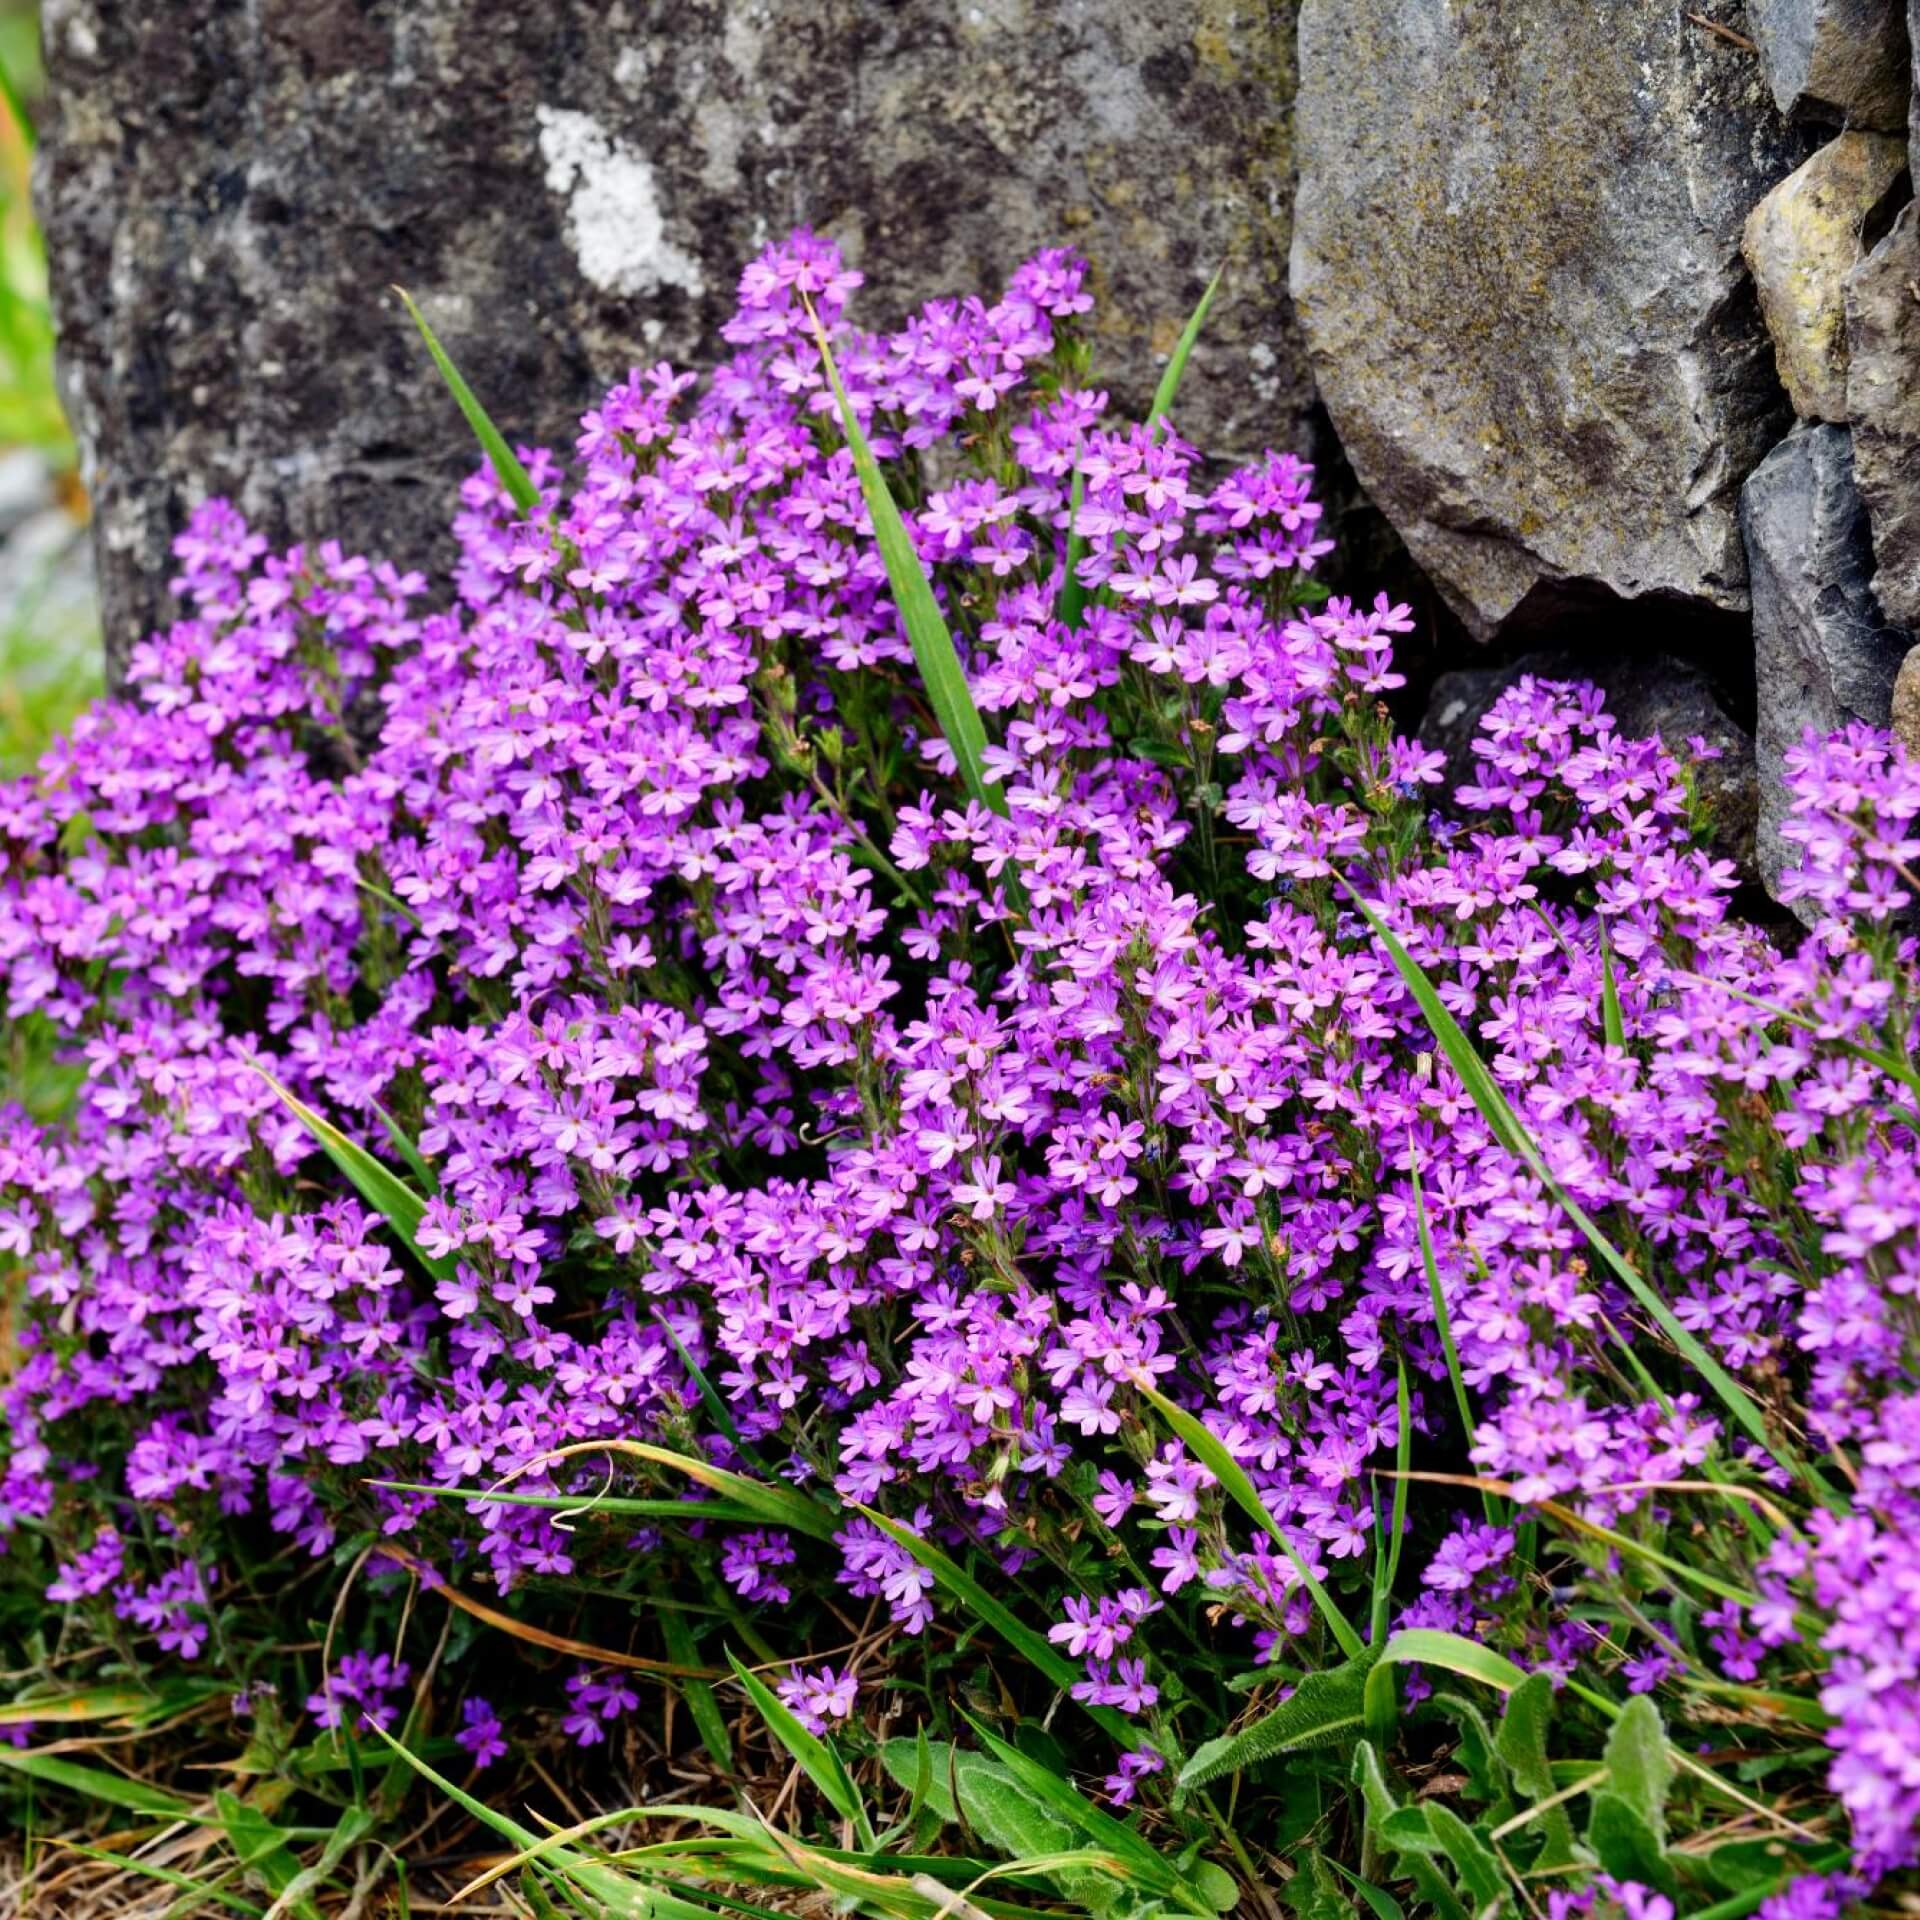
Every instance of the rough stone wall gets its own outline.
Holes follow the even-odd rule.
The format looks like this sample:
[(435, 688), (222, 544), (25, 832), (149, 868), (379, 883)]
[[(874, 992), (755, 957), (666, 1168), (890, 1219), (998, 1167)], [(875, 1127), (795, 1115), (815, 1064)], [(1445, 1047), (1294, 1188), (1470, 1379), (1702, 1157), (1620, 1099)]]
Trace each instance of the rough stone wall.
[(804, 221), (831, 232), (870, 277), (862, 299), (878, 325), (925, 298), (992, 288), (1033, 248), (1071, 242), (1096, 262), (1102, 328), (1095, 374), (1140, 403), (1213, 268), (1229, 261), (1234, 285), (1189, 372), (1192, 431), (1228, 450), (1307, 441), (1310, 397), (1285, 284), (1291, 201), (1292, 6), (1288, 0), (553, 0), (521, 8), (483, 0), (47, 0), (44, 22), (52, 107), (40, 177), (68, 393), (93, 495), (109, 648), (120, 653), (164, 611), (168, 541), (194, 500), (224, 491), (274, 536), (330, 536), (411, 561), (435, 555), (470, 445), (388, 289), (407, 285), (509, 434), (563, 445), (584, 404), (632, 364), (709, 352), (741, 264), (778, 231)]
[(1308, 451), (1343, 504), (1357, 475), (1378, 514), (1345, 521), (1355, 579), (1391, 563), (1418, 598), (1417, 676), (1452, 669), (1430, 719), (1452, 739), (1520, 663), (1593, 661), (1642, 725), (1716, 740), (1725, 843), (1777, 878), (1781, 821), (1754, 793), (1754, 735), (1769, 777), (1804, 728), (1855, 718), (1920, 731), (1920, 246), (1907, 135), (1920, 0), (954, 0), (194, 0), (46, 0), (52, 107), (40, 176), (67, 380), (93, 498), (111, 653), (163, 615), (169, 538), (197, 498), (227, 492), (274, 538), (329, 535), (412, 562), (432, 560), (470, 444), (387, 288), (407, 284), (510, 435), (563, 445), (582, 406), (633, 363), (709, 354), (740, 263), (796, 222), (829, 230), (865, 272), (876, 325), (931, 296), (990, 289), (1033, 248), (1068, 241), (1092, 258), (1101, 308), (1095, 378), (1138, 407), (1214, 266), (1230, 276), (1183, 389), (1183, 428), (1215, 452)]

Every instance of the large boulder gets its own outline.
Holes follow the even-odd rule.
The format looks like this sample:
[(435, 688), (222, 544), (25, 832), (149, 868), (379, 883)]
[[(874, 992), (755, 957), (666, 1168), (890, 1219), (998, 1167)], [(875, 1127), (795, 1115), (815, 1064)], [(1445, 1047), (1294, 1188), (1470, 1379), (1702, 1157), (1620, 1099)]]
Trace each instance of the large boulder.
[(1734, 610), (1747, 602), (1736, 509), (1740, 483), (1787, 422), (1768, 343), (1739, 254), (1742, 223), (1754, 203), (1817, 144), (1782, 121), (1750, 50), (1692, 20), (1738, 20), (1737, 7), (1569, 7), (1556, 0), (1302, 0), (1296, 130), (1300, 175), (1292, 256), (1292, 289), (1319, 387), (1359, 479), (1472, 630), (1487, 636), (1525, 607), (1543, 613), (1576, 598), (1674, 596)]
[(567, 446), (581, 410), (633, 363), (713, 353), (740, 265), (781, 229), (807, 221), (835, 236), (871, 280), (858, 306), (882, 325), (931, 296), (993, 291), (1032, 249), (1072, 243), (1094, 259), (1100, 308), (1093, 377), (1141, 405), (1214, 267), (1230, 275), (1183, 388), (1181, 429), (1227, 452), (1306, 442), (1309, 398), (1284, 287), (1290, 203), (1291, 4), (1233, 8), (1184, 0), (1003, 0), (963, 7), (936, 0), (560, 0), (519, 7), (486, 0), (199, 0), (190, 5), (45, 0), (51, 108), (41, 178), (65, 377), (94, 500), (108, 634), (120, 650), (161, 612), (170, 538), (198, 496), (227, 492), (274, 537), (332, 535), (409, 560), (439, 557), (454, 484), (475, 455), (388, 287), (408, 286), (509, 435)]
[(1848, 352), (1848, 410), (1853, 424), (1854, 472), (1870, 517), (1876, 598), (1887, 619), (1906, 627), (1920, 626), (1920, 296), (1920, 205), (1909, 203), (1876, 248), (1850, 272), (1846, 284)]
[(1849, 434), (1838, 426), (1796, 428), (1753, 473), (1743, 489), (1741, 511), (1752, 578), (1757, 706), (1755, 737), (1760, 789), (1758, 858), (1762, 876), (1771, 886), (1796, 858), (1779, 834), (1787, 810), (1783, 785), (1784, 755), (1808, 729), (1827, 733), (1858, 719), (1882, 727), (1889, 723), (1895, 684), (1910, 638), (1884, 620), (1870, 588), (1872, 558), (1865, 507), (1855, 486)]
[(1878, 133), (1848, 131), (1829, 142), (1764, 197), (1745, 222), (1742, 250), (1751, 270), (1774, 349), (1780, 378), (1797, 415), (1844, 425), (1849, 416), (1847, 389), (1846, 277), (1863, 256), (1863, 244), (1894, 195), (1906, 197), (1906, 139)]
[(1909, 43), (1905, 0), (1747, 0), (1746, 16), (1778, 108), (1791, 117), (1824, 121), (1857, 129), (1897, 132), (1905, 129), (1909, 97)]

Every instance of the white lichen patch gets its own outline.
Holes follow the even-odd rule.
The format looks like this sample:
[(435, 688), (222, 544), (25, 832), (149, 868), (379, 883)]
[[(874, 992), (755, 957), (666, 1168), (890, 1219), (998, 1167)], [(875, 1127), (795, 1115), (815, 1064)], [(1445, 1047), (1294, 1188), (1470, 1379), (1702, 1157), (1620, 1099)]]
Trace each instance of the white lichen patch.
[(697, 297), (705, 287), (697, 260), (670, 243), (653, 169), (647, 159), (616, 140), (587, 113), (541, 105), (535, 109), (547, 188), (567, 201), (567, 235), (584, 277), (605, 292), (632, 296), (674, 285)]

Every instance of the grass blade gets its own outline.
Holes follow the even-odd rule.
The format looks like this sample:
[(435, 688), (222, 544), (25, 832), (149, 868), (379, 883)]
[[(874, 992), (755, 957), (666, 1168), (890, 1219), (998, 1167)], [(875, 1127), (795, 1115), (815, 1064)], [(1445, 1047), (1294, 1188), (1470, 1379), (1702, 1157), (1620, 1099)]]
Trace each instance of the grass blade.
[(678, 1607), (655, 1600), (670, 1659), (689, 1673), (677, 1682), (695, 1726), (710, 1757), (728, 1775), (737, 1770), (726, 1720), (711, 1686), (705, 1681), (690, 1676), (700, 1665), (697, 1645), (684, 1613)]
[(1260, 1498), (1249, 1476), (1205, 1424), (1143, 1381), (1135, 1384), (1189, 1448), (1211, 1472), (1230, 1498), (1260, 1526), (1289, 1561), (1337, 1643), (1350, 1660), (1363, 1657), (1365, 1643), (1306, 1564)]
[(1009, 809), (1003, 792), (985, 778), (986, 729), (974, 702), (949, 629), (891, 493), (851, 405), (825, 333), (816, 315), (813, 320), (815, 342), (832, 390), (888, 579), (938, 725), (954, 755), (966, 790), (977, 802), (1004, 816)]
[(395, 290), (419, 331), (443, 379), (501, 483), (523, 518), (531, 519), (539, 514), (541, 503), (537, 488), (449, 357), (410, 294), (397, 286)]
[(0, 1766), (80, 1796), (152, 1818), (171, 1820), (197, 1818), (193, 1804), (161, 1789), (109, 1772), (62, 1759), (58, 1755), (0, 1745)]
[(1342, 879), (1339, 883), (1385, 947), (1402, 979), (1415, 997), (1456, 1074), (1500, 1143), (1525, 1163), (1571, 1219), (1597, 1254), (1705, 1381), (1740, 1427), (1771, 1455), (1788, 1458), (1780, 1442), (1769, 1431), (1761, 1410), (1573, 1199), (1554, 1176), (1465, 1033), (1440, 999), (1432, 982), (1375, 909)]
[(266, 1070), (255, 1065), (255, 1070), (371, 1208), (382, 1216), (428, 1274), (437, 1280), (451, 1281), (455, 1276), (455, 1261), (426, 1254), (417, 1238), (426, 1203), (410, 1186), (313, 1109), (300, 1100)]
[[(935, 1545), (895, 1521), (863, 1506), (857, 1510), (913, 1556), (951, 1598), (976, 1617), (1062, 1691), (1068, 1691), (1084, 1677), (1079, 1666), (1063, 1657), (1044, 1635), (1027, 1626)], [(1091, 1718), (1124, 1747), (1141, 1743), (1139, 1729), (1111, 1709), (1080, 1703)]]
[(1153, 439), (1157, 442), (1164, 437), (1177, 393), (1189, 359), (1207, 318), (1225, 272), (1224, 265), (1213, 276), (1182, 331), (1156, 390), (1149, 415)]
[(1610, 943), (1606, 932), (1605, 921), (1597, 923), (1602, 975), (1602, 998), (1603, 1032), (1606, 1043), (1611, 1049), (1623, 1050), (1625, 1046), (1624, 1025)]
[[(1433, 1309), (1465, 1442), (1471, 1446), (1476, 1424), (1451, 1327), (1450, 1316), (1434, 1250), (1430, 1221), (1416, 1157), (1411, 1169), (1416, 1230)], [(1488, 1524), (1499, 1524), (1499, 1510), (1495, 1497), (1482, 1488), (1480, 1496)]]
[(839, 1757), (829, 1744), (807, 1730), (784, 1702), (728, 1650), (727, 1658), (735, 1676), (768, 1727), (838, 1813), (851, 1824), (864, 1846), (871, 1847), (873, 1835), (864, 1806)]
[(1404, 1355), (1398, 1360), (1396, 1402), (1397, 1423), (1395, 1488), (1391, 1506), (1390, 1537), (1383, 1555), (1376, 1553), (1376, 1586), (1373, 1598), (1371, 1644), (1378, 1646), (1384, 1639), (1402, 1551), (1411, 1453), (1410, 1396)]

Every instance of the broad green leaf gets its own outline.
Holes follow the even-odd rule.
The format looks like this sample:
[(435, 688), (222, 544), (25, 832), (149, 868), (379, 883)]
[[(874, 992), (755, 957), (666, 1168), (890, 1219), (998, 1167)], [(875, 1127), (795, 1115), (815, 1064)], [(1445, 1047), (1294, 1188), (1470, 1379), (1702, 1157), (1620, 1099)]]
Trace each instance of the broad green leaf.
[(1087, 595), (1085, 586), (1078, 576), (1078, 569), (1085, 556), (1085, 541), (1078, 529), (1078, 519), (1084, 496), (1084, 476), (1078, 465), (1079, 450), (1076, 446), (1076, 463), (1069, 497), (1067, 542), (1065, 550), (1063, 580), (1058, 606), (1058, 618), (1067, 628), (1077, 630), (1084, 624)]
[(1586, 1842), (1603, 1870), (1617, 1879), (1638, 1881), (1669, 1893), (1675, 1891), (1676, 1880), (1658, 1836), (1634, 1804), (1618, 1792), (1603, 1788), (1593, 1793)]
[(145, 1816), (167, 1820), (196, 1818), (195, 1809), (189, 1801), (143, 1782), (30, 1749), (20, 1751), (0, 1743), (0, 1766), (75, 1794)]
[(301, 1920), (320, 1920), (319, 1910), (311, 1898), (295, 1889), (302, 1871), (282, 1832), (267, 1814), (226, 1789), (215, 1790), (215, 1807), (240, 1865)]
[(532, 519), (540, 510), (540, 496), (529, 475), (452, 362), (410, 294), (403, 289), (394, 288), (421, 335), (443, 379), (501, 483), (523, 518)]
[(436, 1280), (453, 1280), (456, 1263), (450, 1259), (428, 1255), (420, 1246), (417, 1237), (426, 1202), (410, 1186), (289, 1090), (263, 1068), (255, 1066), (256, 1071), (370, 1207), (382, 1216), (424, 1269)]
[(1509, 1692), (1525, 1678), (1523, 1671), (1505, 1657), (1458, 1634), (1432, 1629), (1408, 1628), (1392, 1634), (1366, 1678), (1367, 1697), (1364, 1711), (1369, 1726), (1390, 1721), (1395, 1668), (1403, 1664), (1434, 1665)]
[(1490, 1818), (1490, 1824), (1497, 1824), (1503, 1807), (1510, 1811), (1506, 1769), (1497, 1752), (1495, 1735), (1475, 1702), (1453, 1690), (1436, 1690), (1426, 1706), (1451, 1724), (1459, 1738), (1452, 1759), (1469, 1777), (1468, 1795)]
[(1101, 1848), (1125, 1860), (1143, 1882), (1159, 1891), (1177, 1894), (1181, 1891), (1179, 1876), (1171, 1863), (1129, 1826), (1079, 1792), (1068, 1780), (969, 1717), (989, 1753), (1021, 1788)]
[(1335, 1859), (1330, 1863), (1347, 1881), (1366, 1904), (1378, 1920), (1406, 1920), (1404, 1908), (1390, 1893), (1364, 1879)]
[[(1362, 1792), (1366, 1833), (1376, 1845), (1386, 1845), (1386, 1830), (1399, 1812), (1373, 1743), (1363, 1740), (1356, 1745), (1352, 1778)], [(1445, 1875), (1435, 1867), (1418, 1842), (1400, 1853), (1402, 1871), (1410, 1879), (1425, 1905), (1441, 1920), (1469, 1920), (1466, 1912)], [(1431, 1832), (1422, 1820), (1420, 1826), (1430, 1844)]]
[(969, 688), (952, 636), (901, 516), (848, 397), (824, 329), (814, 317), (814, 337), (833, 395), (888, 579), (935, 718), (954, 756), (965, 788), (974, 800), (1004, 816), (1009, 805), (999, 786), (986, 781), (984, 763), (988, 735)]
[(1458, 1022), (1443, 1004), (1433, 983), (1375, 909), (1343, 880), (1339, 882), (1389, 954), (1401, 978), (1413, 994), (1457, 1076), (1501, 1144), (1527, 1165), (1604, 1262), (1711, 1388), (1735, 1420), (1759, 1444), (1777, 1457), (1784, 1457), (1757, 1404), (1681, 1322), (1666, 1303), (1577, 1204), (1553, 1174)]
[(1665, 1844), (1664, 1806), (1674, 1771), (1660, 1717), (1650, 1698), (1643, 1694), (1630, 1699), (1610, 1729), (1603, 1756), (1609, 1777), (1609, 1787), (1638, 1813), (1662, 1848)]
[(871, 1845), (872, 1833), (862, 1801), (835, 1750), (826, 1742), (804, 1727), (786, 1704), (728, 1649), (727, 1658), (735, 1676), (769, 1728), (841, 1817), (851, 1823), (865, 1844)]
[(1187, 1791), (1285, 1753), (1357, 1739), (1362, 1724), (1366, 1677), (1374, 1662), (1370, 1654), (1337, 1667), (1309, 1672), (1285, 1701), (1243, 1730), (1208, 1741), (1197, 1749), (1179, 1776), (1179, 1786)]
[[(1046, 1637), (1024, 1623), (939, 1548), (901, 1524), (863, 1506), (856, 1509), (900, 1545), (934, 1576), (936, 1584), (954, 1601), (997, 1634), (1028, 1663), (1062, 1691), (1068, 1691), (1084, 1677), (1080, 1668), (1059, 1653)], [(1120, 1745), (1130, 1747), (1144, 1743), (1139, 1728), (1113, 1710), (1080, 1702), (1082, 1709)]]
[(1156, 390), (1149, 414), (1152, 436), (1156, 442), (1164, 437), (1177, 393), (1188, 362), (1202, 330), (1224, 275), (1223, 265), (1212, 277), (1182, 331)]
[(1484, 1840), (1443, 1801), (1430, 1802), (1426, 1808), (1432, 1833), (1454, 1867), (1473, 1911), (1479, 1913), (1500, 1900), (1507, 1888), (1507, 1880), (1496, 1855)]
[(1196, 1417), (1141, 1380), (1135, 1387), (1157, 1410), (1187, 1447), (1212, 1473), (1224, 1491), (1263, 1531), (1291, 1564), (1336, 1641), (1350, 1661), (1362, 1658), (1366, 1644), (1347, 1620), (1261, 1500), (1253, 1482), (1215, 1434)]
[(1319, 1849), (1309, 1849), (1283, 1892), (1286, 1904), (1298, 1920), (1352, 1920), (1352, 1905)]
[[(1509, 1695), (1496, 1736), (1496, 1747), (1521, 1792), (1534, 1803), (1550, 1800), (1556, 1791), (1548, 1749), (1547, 1732), (1553, 1705), (1553, 1688), (1546, 1673), (1530, 1673)], [(1537, 1819), (1544, 1839), (1534, 1867), (1543, 1869), (1568, 1863), (1574, 1856), (1571, 1820), (1565, 1806), (1549, 1806)]]

